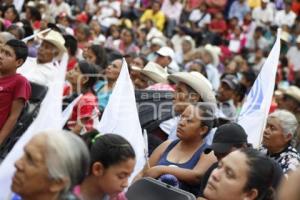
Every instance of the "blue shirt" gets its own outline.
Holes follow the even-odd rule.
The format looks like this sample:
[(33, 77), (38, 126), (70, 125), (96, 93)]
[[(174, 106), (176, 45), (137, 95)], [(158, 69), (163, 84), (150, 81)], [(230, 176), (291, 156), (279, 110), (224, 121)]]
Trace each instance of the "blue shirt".
[[(191, 158), (191, 159), (184, 163), (174, 163), (170, 161), (167, 160), (167, 157), (170, 151), (177, 145), (180, 140), (175, 140), (170, 144), (162, 155), (157, 165), (170, 166), (176, 166), (185, 169), (193, 169), (197, 164), (204, 150), (206, 149), (208, 145), (205, 143), (201, 145), (193, 155)], [(195, 185), (191, 185), (187, 183), (180, 181), (179, 182), (179, 188), (187, 191), (192, 193), (197, 196), (200, 188), (200, 185), (201, 183)]]
[(235, 1), (231, 6), (230, 10), (229, 11), (229, 19), (234, 18), (232, 17), (237, 17), (240, 23), (241, 22), (242, 22), (246, 13), (247, 13), (251, 10), (250, 9), (245, 1), (243, 4), (239, 4), (241, 3), (239, 1)]
[(102, 91), (102, 90), (107, 83), (107, 81), (103, 81), (101, 80), (99, 81), (95, 84), (94, 89), (96, 91), (98, 102), (100, 112), (101, 111), (103, 111), (107, 105), (110, 97), (112, 93), (112, 91)]

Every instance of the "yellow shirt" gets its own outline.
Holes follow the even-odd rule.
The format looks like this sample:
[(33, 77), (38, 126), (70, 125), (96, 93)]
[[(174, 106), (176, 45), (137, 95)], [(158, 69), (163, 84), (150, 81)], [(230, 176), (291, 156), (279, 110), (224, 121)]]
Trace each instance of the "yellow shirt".
[(156, 27), (157, 28), (161, 31), (163, 31), (165, 22), (165, 17), (162, 11), (158, 11), (158, 12), (154, 14), (152, 9), (147, 9), (141, 17), (140, 20), (141, 23), (143, 23), (147, 20), (153, 20), (154, 24)]
[(253, 9), (254, 8), (262, 6), (261, 5), (261, 0), (248, 0), (247, 2), (249, 7)]

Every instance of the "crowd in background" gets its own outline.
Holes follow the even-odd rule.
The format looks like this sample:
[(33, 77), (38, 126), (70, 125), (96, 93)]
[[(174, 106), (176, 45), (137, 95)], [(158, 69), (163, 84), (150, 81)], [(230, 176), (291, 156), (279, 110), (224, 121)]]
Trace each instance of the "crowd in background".
[[(239, 199), (282, 200), (297, 200), (299, 196), (296, 186), (299, 179), (300, 147), (300, 67), (300, 1), (296, 0), (100, 0), (59, 0), (14, 2), (9, 0), (2, 0), (0, 6), (0, 146), (9, 137), (32, 94), (32, 83), (47, 87), (57, 80), (61, 58), (68, 53), (68, 62), (63, 94), (64, 108), (81, 94), (64, 128), (83, 138), (79, 139), (69, 132), (45, 133), (35, 137), (25, 146), (25, 155), (15, 163), (16, 172), (12, 187), (13, 191), (24, 199), (46, 199), (78, 198), (87, 200), (102, 199), (127, 199), (123, 191), (128, 185), (128, 179), (134, 168), (136, 160), (133, 148), (124, 138), (113, 134), (101, 135), (94, 130), (95, 120), (101, 119), (120, 73), (125, 57), (135, 90), (156, 91), (168, 91), (174, 94), (172, 105), (175, 115), (163, 121), (149, 133), (150, 153), (148, 166), (135, 178), (151, 177), (190, 192), (200, 199), (215, 200)], [(275, 41), (278, 27), (282, 29), (280, 37), (281, 43), (280, 55), (272, 103), (259, 150), (252, 149), (245, 130), (235, 122), (243, 104)], [(37, 36), (27, 40), (32, 35)]]

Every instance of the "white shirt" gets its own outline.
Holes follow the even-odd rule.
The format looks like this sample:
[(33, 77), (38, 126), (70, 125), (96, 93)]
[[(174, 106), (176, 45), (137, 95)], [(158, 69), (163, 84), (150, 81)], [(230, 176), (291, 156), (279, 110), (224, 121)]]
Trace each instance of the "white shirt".
[(290, 47), (288, 51), (286, 56), (289, 60), (290, 63), (293, 64), (294, 70), (296, 71), (300, 71), (300, 50), (295, 46), (291, 46), (293, 47)]
[(173, 45), (175, 53), (176, 52), (181, 52), (182, 50), (182, 43), (184, 36), (178, 35), (180, 34), (176, 34), (172, 37), (171, 41)]
[(52, 16), (55, 17), (59, 15), (60, 13), (64, 12), (69, 16), (71, 16), (71, 10), (69, 4), (68, 4), (64, 2), (63, 2), (59, 5), (58, 5), (55, 3), (51, 4), (49, 8), (49, 10)]
[(53, 62), (42, 64), (37, 63), (37, 59), (28, 57), (25, 62), (21, 67), (17, 69), (17, 72), (23, 75), (24, 76), (31, 82), (47, 86), (49, 86), (51, 82), (55, 81), (56, 76), (57, 78), (58, 71), (58, 67), (57, 69), (58, 64)]
[(21, 12), (24, 2), (24, 0), (14, 0), (13, 3), (18, 12)]
[(209, 80), (212, 85), (214, 91), (217, 91), (219, 87), (220, 83), (220, 76), (218, 71), (215, 66), (211, 65), (213, 64), (209, 64), (205, 66), (206, 71), (207, 75), (207, 79)]
[(173, 4), (171, 4), (170, 0), (164, 0), (162, 5), (161, 10), (167, 17), (171, 19), (176, 20), (177, 24), (179, 21), (179, 20), (181, 13), (183, 7), (181, 3), (177, 2), (176, 2)]
[(277, 13), (275, 15), (275, 21), (274, 19), (275, 24), (279, 26), (280, 27), (284, 25), (289, 25), (287, 26), (292, 27), (294, 25), (296, 17), (296, 14), (292, 11), (291, 11), (288, 13), (285, 12), (285, 10), (279, 10), (281, 11), (277, 11)]
[(266, 23), (271, 23), (273, 20), (273, 12), (272, 10), (268, 8), (263, 9), (260, 7), (258, 7), (254, 9), (252, 13), (252, 17), (257, 25), (260, 26), (265, 26)]
[[(202, 13), (198, 8), (197, 10), (193, 10), (190, 15), (189, 18), (190, 21), (195, 22), (199, 21), (199, 20), (201, 21), (197, 23), (198, 27), (202, 28), (203, 27), (211, 22), (211, 18), (210, 14), (206, 13)], [(204, 14), (206, 15), (204, 16), (203, 16)]]
[(257, 47), (262, 50), (266, 49), (267, 47), (268, 49), (269, 44), (268, 40), (262, 36), (259, 38), (256, 45), (254, 38), (252, 37), (247, 40), (246, 47), (250, 49), (256, 49)]
[[(109, 2), (107, 1), (100, 1), (99, 5), (101, 8), (101, 13), (98, 17), (98, 20), (101, 25), (105, 27), (109, 27), (114, 24), (118, 24), (119, 20), (118, 18), (121, 14), (121, 3), (118, 1)], [(114, 13), (116, 13), (116, 16), (114, 16)]]

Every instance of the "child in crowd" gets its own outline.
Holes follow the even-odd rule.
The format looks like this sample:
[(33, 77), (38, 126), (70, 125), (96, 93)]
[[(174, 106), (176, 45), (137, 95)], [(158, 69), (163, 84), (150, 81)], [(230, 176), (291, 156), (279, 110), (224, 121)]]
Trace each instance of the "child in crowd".
[(82, 94), (81, 98), (79, 100), (75, 106), (74, 105), (73, 111), (69, 120), (67, 123), (67, 127), (73, 132), (77, 134), (82, 134), (93, 129), (94, 120), (98, 120), (98, 113), (99, 115), (98, 106), (98, 102), (94, 92), (93, 87), (96, 82), (97, 78), (96, 76), (97, 72), (94, 66), (90, 64), (85, 61), (79, 61), (75, 68), (68, 73), (67, 78), (72, 86), (72, 94), (73, 100), (75, 96)]
[(136, 162), (135, 157), (135, 153), (132, 147), (127, 140), (120, 136), (119, 135), (111, 134), (102, 135), (98, 134), (91, 141), (86, 143), (90, 143), (91, 163), (90, 167), (89, 174), (84, 181), (80, 186), (75, 187), (74, 192), (80, 199), (87, 199), (120, 200), (127, 200), (123, 192), (122, 192), (128, 185), (128, 179), (133, 171)]
[(10, 133), (13, 129), (24, 107), (26, 101), (30, 99), (31, 93), (31, 88), (29, 83), (27, 79), (21, 75), (16, 73), (17, 68), (21, 66), (25, 61), (28, 55), (28, 49), (25, 43), (21, 41), (13, 39), (8, 41), (5, 45), (1, 46), (0, 51), (0, 114), (0, 145)]

